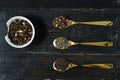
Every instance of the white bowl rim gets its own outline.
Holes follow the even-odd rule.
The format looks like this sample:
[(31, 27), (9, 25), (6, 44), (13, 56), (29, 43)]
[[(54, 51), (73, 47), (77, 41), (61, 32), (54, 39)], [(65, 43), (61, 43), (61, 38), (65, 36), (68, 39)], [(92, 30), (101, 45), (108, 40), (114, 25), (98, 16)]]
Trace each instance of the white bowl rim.
[(35, 31), (34, 26), (31, 21), (27, 18), (22, 16), (15, 16), (11, 18), (6, 22), (6, 24), (9, 32), (9, 26), (14, 20), (18, 19), (22, 19), (26, 21), (30, 24), (32, 28), (32, 33), (33, 31), (32, 35), (31, 40), (25, 44), (21, 45), (17, 45), (11, 42), (8, 36), (8, 33), (6, 34), (5, 39), (8, 44), (15, 48), (23, 48), (29, 45), (33, 40), (35, 36)]

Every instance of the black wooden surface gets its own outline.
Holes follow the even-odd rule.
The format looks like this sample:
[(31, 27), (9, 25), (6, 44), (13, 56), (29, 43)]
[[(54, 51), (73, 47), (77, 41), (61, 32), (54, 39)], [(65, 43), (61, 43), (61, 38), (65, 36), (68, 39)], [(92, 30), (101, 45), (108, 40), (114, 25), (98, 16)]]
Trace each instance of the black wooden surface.
[(116, 9), (120, 8), (120, 0), (91, 0), (93, 1), (85, 0), (74, 0), (76, 1), (72, 0), (67, 1), (69, 0), (58, 0), (60, 1), (52, 0), (48, 1), (50, 0), (16, 0), (18, 1), (14, 0), (15, 1), (9, 0), (1, 0), (0, 3), (0, 8), (5, 9), (12, 9), (10, 8), (15, 9), (29, 9), (36, 8), (34, 9), (39, 8), (95, 8), (93, 9), (98, 8), (98, 9), (102, 8), (106, 8), (108, 9), (108, 8), (112, 9)]
[[(120, 50), (120, 32), (119, 34), (120, 26), (120, 14), (119, 5), (120, 1), (118, 0), (91, 0), (93, 1), (85, 0), (75, 0), (77, 1), (71, 0), (70, 1), (64, 0), (59, 1), (53, 0), (50, 1), (46, 0), (28, 0), (14, 1), (10, 0), (4, 1), (6, 0), (1, 0), (0, 3), (0, 58), (0, 80), (42, 80), (46, 79), (67, 80), (119, 80), (120, 70), (120, 54), (119, 56)], [(36, 33), (35, 39), (31, 45), (25, 48), (21, 49), (17, 49), (12, 47), (7, 44), (4, 38), (7, 32), (7, 30), (6, 21), (10, 18), (14, 16), (24, 16), (30, 19), (33, 23), (35, 27)], [(53, 70), (52, 65), (53, 61), (62, 57), (63, 59), (63, 57), (68, 59), (74, 62), (79, 64), (90, 63), (112, 63), (114, 64), (114, 68), (110, 70), (93, 69), (79, 68), (72, 69), (64, 73), (60, 73)], [(59, 30), (54, 28), (52, 24), (53, 17), (63, 15), (69, 17), (74, 20), (77, 21), (87, 21), (106, 20), (110, 20), (114, 22), (113, 26), (109, 27), (92, 26), (86, 25), (75, 25), (67, 29), (63, 30)], [(74, 46), (66, 50), (60, 51), (62, 50), (58, 50), (53, 47), (52, 42), (55, 38), (61, 36), (66, 37), (72, 40), (77, 42), (81, 41), (112, 41), (114, 42), (114, 46), (110, 48), (96, 47), (80, 46)]]

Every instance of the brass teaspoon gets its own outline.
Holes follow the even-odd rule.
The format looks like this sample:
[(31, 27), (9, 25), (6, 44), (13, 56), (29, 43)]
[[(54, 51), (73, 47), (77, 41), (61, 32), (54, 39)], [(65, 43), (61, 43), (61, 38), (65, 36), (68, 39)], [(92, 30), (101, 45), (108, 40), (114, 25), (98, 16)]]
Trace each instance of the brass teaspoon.
[(72, 68), (79, 66), (91, 68), (95, 68), (106, 69), (112, 69), (113, 68), (113, 64), (108, 63), (104, 63), (103, 65), (103, 63), (95, 64), (88, 64), (78, 65), (67, 60), (62, 58), (58, 59), (57, 60), (53, 62), (53, 69), (60, 72), (64, 72)]
[(84, 22), (76, 22), (63, 16), (59, 16), (55, 18), (54, 17), (53, 24), (55, 28), (64, 29), (76, 24), (83, 24), (92, 25), (105, 26), (112, 26), (113, 24), (113, 22), (111, 21), (98, 21)]
[(68, 38), (61, 37), (57, 37), (59, 38), (55, 38), (53, 42), (53, 46), (58, 49), (62, 49), (60, 50), (66, 49), (74, 45), (78, 45), (78, 44), (82, 45), (93, 46), (97, 46), (108, 47), (112, 47), (113, 46), (113, 42), (105, 42), (107, 41), (103, 42), (83, 42), (77, 43), (67, 39)]

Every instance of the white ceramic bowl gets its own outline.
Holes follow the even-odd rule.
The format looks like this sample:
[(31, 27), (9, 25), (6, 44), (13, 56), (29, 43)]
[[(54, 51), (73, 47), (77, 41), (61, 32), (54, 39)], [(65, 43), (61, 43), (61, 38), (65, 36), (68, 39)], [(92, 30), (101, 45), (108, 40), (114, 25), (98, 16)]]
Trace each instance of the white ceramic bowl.
[(17, 16), (10, 18), (7, 22), (6, 24), (8, 29), (8, 33), (9, 32), (9, 28), (11, 23), (17, 19), (21, 19), (26, 21), (31, 25), (32, 29), (32, 36), (30, 41), (22, 45), (17, 45), (11, 42), (10, 37), (9, 39), (8, 34), (6, 34), (5, 39), (9, 45), (10, 45), (15, 48), (23, 48), (29, 45), (33, 40), (35, 36), (35, 30), (33, 25), (31, 21), (28, 19), (22, 16)]

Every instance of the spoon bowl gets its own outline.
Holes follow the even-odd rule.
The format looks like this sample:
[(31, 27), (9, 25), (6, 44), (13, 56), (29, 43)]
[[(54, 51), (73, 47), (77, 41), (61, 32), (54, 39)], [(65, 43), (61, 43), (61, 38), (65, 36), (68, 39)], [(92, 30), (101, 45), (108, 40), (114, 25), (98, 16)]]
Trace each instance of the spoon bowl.
[(55, 48), (60, 49), (66, 49), (70, 47), (71, 46), (73, 46), (69, 43), (71, 42), (66, 38), (62, 37), (57, 37), (59, 38), (54, 39), (53, 44)]
[(66, 60), (66, 59), (60, 58), (62, 59), (57, 59), (55, 62), (54, 60), (53, 67), (55, 70), (60, 72), (64, 72), (70, 69), (71, 68), (78, 66), (77, 65)]

